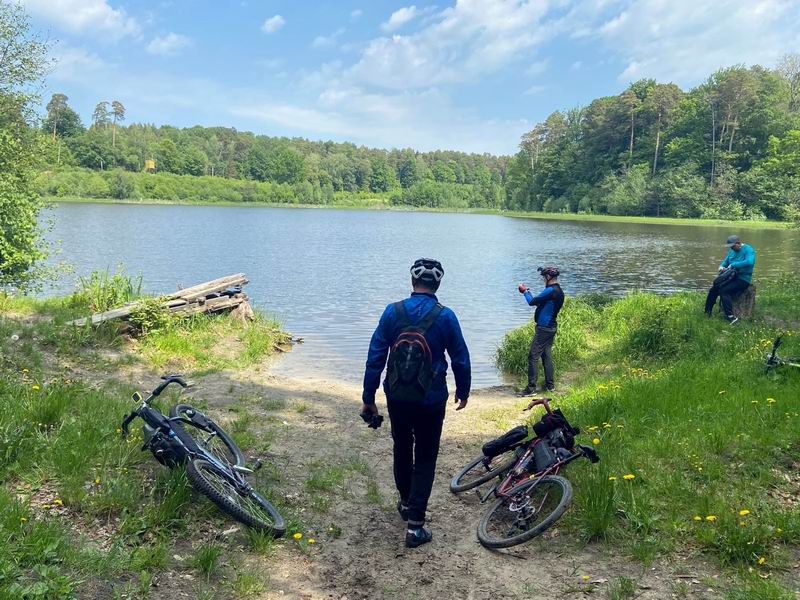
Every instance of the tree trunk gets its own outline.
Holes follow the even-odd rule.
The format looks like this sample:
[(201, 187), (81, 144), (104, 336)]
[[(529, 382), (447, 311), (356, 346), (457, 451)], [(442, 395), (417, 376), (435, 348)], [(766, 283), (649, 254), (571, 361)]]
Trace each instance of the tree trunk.
[(658, 114), (657, 129), (655, 147), (653, 166), (652, 174), (655, 175), (657, 167), (657, 163), (660, 141), (660, 133), (661, 115), (660, 111)]
[(116, 124), (116, 114), (114, 117), (112, 131), (112, 148), (115, 148), (115, 144)]
[(728, 148), (728, 152), (732, 152), (732, 147), (734, 139), (735, 132), (738, 124), (738, 115), (737, 117), (733, 122), (731, 130), (730, 138)]
[(716, 136), (716, 114), (715, 109), (712, 104), (711, 110), (712, 120), (712, 146), (711, 169), (711, 175), (710, 186), (713, 190), (714, 183), (715, 169), (715, 158)]
[(632, 160), (632, 156), (634, 144), (634, 114), (635, 113), (631, 112), (631, 122), (630, 133), (629, 156), (629, 161), (628, 166), (630, 167)]

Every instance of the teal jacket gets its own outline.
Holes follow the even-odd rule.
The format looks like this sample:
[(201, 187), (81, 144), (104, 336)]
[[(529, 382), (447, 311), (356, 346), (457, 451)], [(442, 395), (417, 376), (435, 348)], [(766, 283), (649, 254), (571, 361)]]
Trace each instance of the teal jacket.
[(738, 277), (744, 281), (751, 282), (756, 257), (756, 253), (752, 246), (743, 243), (738, 252), (731, 248), (721, 263), (721, 267), (733, 267), (736, 271)]

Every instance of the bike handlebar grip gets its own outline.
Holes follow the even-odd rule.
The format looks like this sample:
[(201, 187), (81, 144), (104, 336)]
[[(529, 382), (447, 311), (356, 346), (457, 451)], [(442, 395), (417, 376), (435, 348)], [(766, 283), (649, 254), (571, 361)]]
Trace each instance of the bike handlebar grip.
[(127, 437), (129, 430), (129, 424), (136, 418), (137, 414), (136, 412), (132, 412), (124, 418), (121, 427), (122, 433), (122, 437)]

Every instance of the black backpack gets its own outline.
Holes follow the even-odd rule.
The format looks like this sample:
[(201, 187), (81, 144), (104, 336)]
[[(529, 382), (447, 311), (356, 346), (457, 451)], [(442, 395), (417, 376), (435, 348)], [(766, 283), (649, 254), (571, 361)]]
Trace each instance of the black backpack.
[(712, 284), (713, 287), (718, 288), (726, 284), (736, 278), (737, 276), (736, 270), (733, 268), (726, 268), (715, 278)]
[(438, 303), (425, 315), (417, 325), (411, 325), (403, 301), (394, 304), (394, 309), (400, 324), (400, 332), (392, 346), (389, 356), (386, 381), (388, 399), (410, 402), (423, 402), (433, 382), (432, 354), (425, 336), (426, 332), (436, 320), (444, 307)]

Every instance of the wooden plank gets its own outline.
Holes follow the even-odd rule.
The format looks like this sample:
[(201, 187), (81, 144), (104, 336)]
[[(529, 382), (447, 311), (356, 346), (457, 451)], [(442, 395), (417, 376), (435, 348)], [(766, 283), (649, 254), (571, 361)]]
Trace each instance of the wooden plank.
[[(169, 295), (165, 296), (164, 308), (173, 311), (185, 310), (193, 305), (206, 304), (215, 300), (221, 300), (236, 297), (238, 292), (224, 293), (233, 288), (249, 283), (244, 273), (238, 273), (186, 288)], [(118, 308), (71, 321), (67, 324), (84, 327), (89, 321), (93, 327), (107, 321), (117, 319), (127, 319), (140, 302), (133, 302)], [(219, 293), (223, 295), (219, 297), (206, 300), (206, 296)], [(237, 306), (243, 300), (239, 300), (231, 306)], [(206, 310), (192, 311), (193, 312), (207, 312)]]

